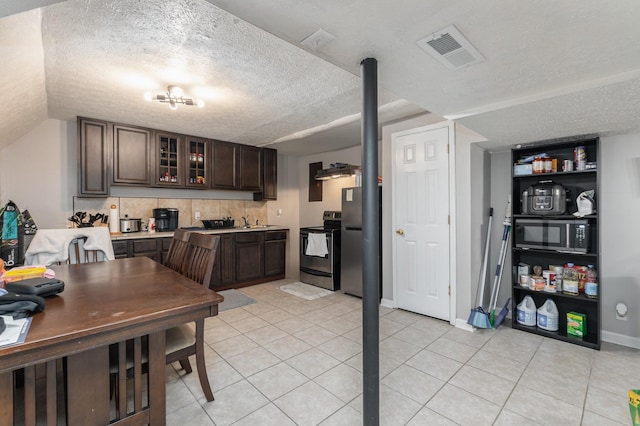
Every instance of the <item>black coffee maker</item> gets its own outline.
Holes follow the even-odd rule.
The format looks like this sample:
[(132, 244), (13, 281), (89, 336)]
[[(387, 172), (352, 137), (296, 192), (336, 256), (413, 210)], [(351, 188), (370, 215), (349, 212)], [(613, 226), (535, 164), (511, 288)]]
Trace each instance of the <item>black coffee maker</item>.
[(155, 227), (157, 232), (167, 232), (174, 231), (178, 226), (178, 209), (174, 208), (157, 208), (153, 209), (153, 213), (155, 220)]

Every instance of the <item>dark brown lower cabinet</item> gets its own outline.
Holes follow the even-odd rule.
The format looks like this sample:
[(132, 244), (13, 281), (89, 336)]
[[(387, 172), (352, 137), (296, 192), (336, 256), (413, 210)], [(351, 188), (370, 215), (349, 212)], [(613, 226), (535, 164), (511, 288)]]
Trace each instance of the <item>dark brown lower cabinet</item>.
[(157, 238), (147, 238), (120, 240), (112, 241), (115, 258), (122, 258), (144, 256), (148, 257), (157, 262), (163, 263), (171, 241), (171, 238)]
[(112, 241), (113, 250), (114, 250), (115, 259), (131, 257), (128, 254), (128, 242), (124, 240), (115, 240), (117, 241)]
[(286, 253), (287, 231), (268, 231), (265, 233), (264, 254), (264, 276), (275, 276), (284, 275), (286, 271)]
[[(219, 290), (237, 288), (284, 278), (286, 270), (286, 246), (288, 231), (284, 230), (275, 231), (256, 231), (218, 234), (220, 238), (210, 289)], [(120, 258), (146, 256), (163, 264), (171, 242), (171, 237), (152, 237), (150, 238), (134, 238), (123, 240), (116, 240), (112, 241), (115, 257)]]
[(212, 289), (213, 288), (232, 285), (235, 281), (235, 234), (220, 234), (219, 246), (216, 255), (216, 262), (214, 266)]
[(236, 280), (242, 282), (257, 279), (264, 276), (264, 232), (247, 232), (236, 234)]

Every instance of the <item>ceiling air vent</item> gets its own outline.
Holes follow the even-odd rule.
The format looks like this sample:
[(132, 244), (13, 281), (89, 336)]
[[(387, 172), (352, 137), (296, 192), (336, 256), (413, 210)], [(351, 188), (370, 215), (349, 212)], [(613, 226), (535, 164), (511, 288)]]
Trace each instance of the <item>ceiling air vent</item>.
[(451, 70), (455, 70), (484, 61), (485, 59), (471, 44), (453, 24), (422, 39), (416, 42), (419, 46)]

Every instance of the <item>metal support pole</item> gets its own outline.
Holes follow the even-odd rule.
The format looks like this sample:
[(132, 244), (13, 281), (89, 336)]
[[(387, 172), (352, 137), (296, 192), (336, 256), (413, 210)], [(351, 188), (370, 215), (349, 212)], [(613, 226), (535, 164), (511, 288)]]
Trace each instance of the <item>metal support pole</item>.
[(377, 61), (373, 58), (366, 58), (361, 62), (363, 103), (362, 120), (362, 143), (363, 195), (362, 218), (363, 232), (363, 355), (363, 424), (367, 426), (379, 426), (379, 333), (380, 267), (380, 223), (378, 179), (378, 117), (377, 94)]

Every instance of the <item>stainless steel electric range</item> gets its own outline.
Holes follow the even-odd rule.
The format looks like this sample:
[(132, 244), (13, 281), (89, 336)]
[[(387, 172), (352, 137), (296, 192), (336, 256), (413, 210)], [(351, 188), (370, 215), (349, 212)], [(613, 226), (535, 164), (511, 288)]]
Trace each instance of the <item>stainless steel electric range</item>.
[[(341, 242), (341, 211), (324, 211), (323, 216), (323, 226), (311, 227), (304, 227), (300, 229), (300, 281), (309, 284), (335, 291), (340, 289), (340, 262), (341, 256), (340, 252)], [(309, 242), (309, 238), (313, 239), (311, 246)], [(326, 241), (326, 247), (321, 243)]]

